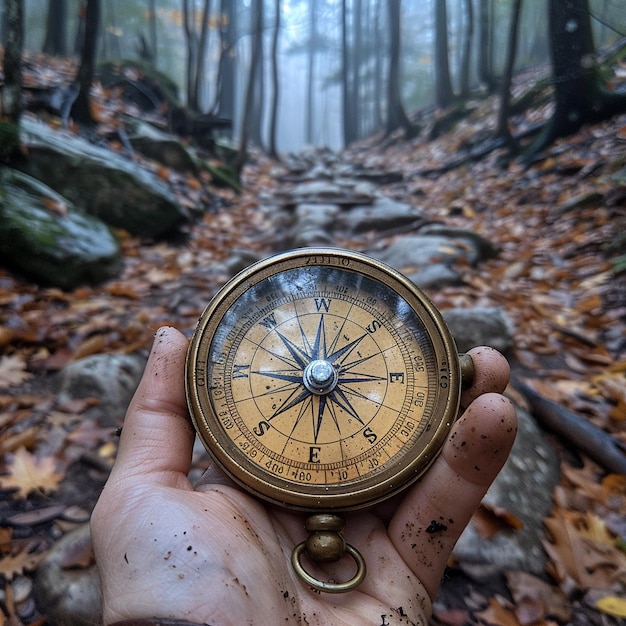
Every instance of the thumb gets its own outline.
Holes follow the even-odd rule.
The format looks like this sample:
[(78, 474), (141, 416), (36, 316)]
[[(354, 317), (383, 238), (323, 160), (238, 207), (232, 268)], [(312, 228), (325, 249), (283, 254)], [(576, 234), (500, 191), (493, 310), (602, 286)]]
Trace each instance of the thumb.
[(163, 327), (157, 331), (151, 352), (143, 375), (128, 409), (123, 426), (117, 458), (112, 473), (112, 478), (125, 479), (141, 476), (143, 480), (171, 486), (188, 486), (186, 476), (190, 468), (194, 434), (187, 412), (184, 385), (184, 368), (187, 346), (187, 340), (180, 332), (170, 327)]

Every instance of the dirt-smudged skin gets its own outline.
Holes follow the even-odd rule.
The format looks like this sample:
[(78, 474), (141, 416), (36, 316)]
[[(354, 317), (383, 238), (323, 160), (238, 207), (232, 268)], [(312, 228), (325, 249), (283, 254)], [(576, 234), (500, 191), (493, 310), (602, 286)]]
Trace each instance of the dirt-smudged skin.
[[(514, 411), (494, 390), (476, 399), (455, 427), (439, 458), (422, 480), (411, 488), (400, 504), (389, 502), (386, 511), (360, 511), (346, 515), (345, 541), (359, 545), (370, 571), (357, 591), (336, 595), (314, 592), (296, 577), (289, 564), (292, 548), (306, 537), (303, 515), (263, 504), (222, 479), (214, 465), (194, 488), (188, 479), (194, 436), (186, 411), (182, 369), (188, 342), (174, 329), (159, 330), (146, 370), (128, 412), (122, 433), (117, 461), (92, 517), (92, 539), (102, 582), (104, 623), (108, 625), (124, 619), (159, 617), (221, 626), (265, 623), (323, 625), (427, 624), (438, 583), (453, 543), (506, 456), (514, 435)], [(354, 566), (347, 558), (336, 563), (310, 567), (317, 576), (344, 580)], [(481, 386), (496, 361), (479, 357), (475, 384)]]

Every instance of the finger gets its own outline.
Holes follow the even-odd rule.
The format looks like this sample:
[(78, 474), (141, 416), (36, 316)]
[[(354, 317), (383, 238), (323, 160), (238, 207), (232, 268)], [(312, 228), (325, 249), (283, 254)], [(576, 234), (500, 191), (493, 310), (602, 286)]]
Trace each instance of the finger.
[(414, 573), (421, 579), (431, 598), (435, 595), (448, 559), (454, 545), (476, 509), (485, 493), (505, 462), (515, 437), (516, 427), (515, 409), (507, 399), (498, 394), (490, 393), (481, 396), (470, 405), (463, 416), (456, 424), (438, 459), (424, 477), (408, 493), (390, 522), (389, 533), (394, 545)]
[(461, 397), (461, 402), (462, 406), (467, 406), (480, 395), (491, 392), (502, 393), (505, 389), (509, 381), (510, 373), (510, 367), (505, 357), (496, 350), (492, 348), (483, 346), (471, 349), (468, 353), (471, 357), (474, 364), (474, 377), (469, 388), (464, 390)]
[(127, 478), (139, 475), (146, 479), (170, 486), (189, 486), (186, 477), (190, 467), (194, 434), (187, 412), (184, 387), (184, 365), (188, 340), (174, 328), (164, 327), (157, 331), (151, 352), (144, 373), (128, 409), (123, 426), (118, 453), (113, 473), (114, 478), (120, 476)]

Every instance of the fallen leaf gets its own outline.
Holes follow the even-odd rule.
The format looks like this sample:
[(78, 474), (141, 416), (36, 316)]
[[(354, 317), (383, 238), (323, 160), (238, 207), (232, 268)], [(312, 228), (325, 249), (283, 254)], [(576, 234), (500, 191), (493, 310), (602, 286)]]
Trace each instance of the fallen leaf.
[(66, 217), (68, 213), (68, 207), (66, 203), (60, 200), (55, 200), (51, 198), (47, 197), (42, 200), (44, 205), (49, 211), (53, 212), (62, 217)]
[(0, 388), (4, 388), (18, 385), (32, 377), (32, 374), (26, 370), (26, 363), (23, 357), (17, 354), (16, 355), (4, 356), (0, 358)]
[(4, 489), (17, 489), (18, 496), (25, 497), (30, 493), (39, 491), (48, 492), (56, 490), (64, 475), (56, 472), (57, 464), (53, 458), (49, 457), (38, 458), (23, 447), (17, 450), (8, 464), (9, 476), (0, 476), (0, 487)]
[(494, 598), (490, 598), (488, 607), (484, 610), (475, 614), (478, 619), (491, 626), (522, 626), (513, 612), (503, 606)]
[(599, 611), (612, 616), (620, 618), (626, 618), (626, 599), (615, 596), (605, 596), (597, 601), (595, 606)]
[[(505, 573), (506, 581), (516, 606), (515, 612), (522, 625), (533, 624), (549, 615), (564, 623), (568, 623), (572, 614), (570, 599), (557, 587), (549, 584), (537, 577), (522, 571), (510, 571)], [(540, 608), (542, 615), (537, 615)]]
[(88, 533), (80, 533), (75, 541), (73, 541), (64, 549), (61, 564), (62, 569), (84, 569), (93, 565), (95, 558), (90, 537)]
[(13, 530), (10, 528), (0, 527), (0, 554), (8, 554), (11, 550), (11, 542)]
[(47, 522), (56, 518), (62, 514), (65, 510), (65, 505), (59, 504), (20, 513), (10, 516), (7, 521), (13, 526), (31, 526)]
[(15, 555), (6, 556), (0, 559), (0, 572), (6, 580), (11, 581), (16, 575), (21, 575), (25, 572), (34, 570), (46, 553), (31, 553), (25, 548)]
[(525, 525), (519, 518), (512, 513), (501, 507), (488, 504), (483, 502), (479, 507), (472, 518), (471, 522), (479, 536), (486, 540), (501, 532), (520, 530)]
[(571, 512), (555, 509), (551, 517), (544, 520), (544, 525), (548, 533), (548, 538), (542, 542), (551, 562), (550, 572), (559, 583), (564, 582), (569, 585), (573, 581), (581, 590), (610, 588), (617, 576), (626, 575), (626, 555), (620, 551), (615, 541), (603, 522), (596, 515), (589, 513)]

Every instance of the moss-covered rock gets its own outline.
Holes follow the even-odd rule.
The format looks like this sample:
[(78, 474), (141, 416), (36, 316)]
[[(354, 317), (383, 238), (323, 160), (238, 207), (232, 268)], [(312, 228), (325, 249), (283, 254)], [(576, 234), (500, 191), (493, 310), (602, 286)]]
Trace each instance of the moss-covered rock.
[(44, 124), (25, 118), (22, 121), (22, 139), (27, 148), (28, 157), (13, 164), (16, 168), (41, 181), (84, 211), (99, 218), (110, 226), (124, 229), (133, 234), (148, 238), (155, 237), (169, 233), (190, 217), (165, 184), (155, 175), (140, 166), (110, 150), (91, 144), (83, 139), (64, 132), (55, 131)]
[(18, 171), (3, 167), (0, 171), (0, 264), (41, 283), (68, 289), (84, 283), (98, 283), (115, 276), (122, 267), (122, 257), (116, 238), (102, 221), (78, 210), (66, 199), (36, 180)]

